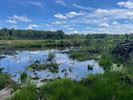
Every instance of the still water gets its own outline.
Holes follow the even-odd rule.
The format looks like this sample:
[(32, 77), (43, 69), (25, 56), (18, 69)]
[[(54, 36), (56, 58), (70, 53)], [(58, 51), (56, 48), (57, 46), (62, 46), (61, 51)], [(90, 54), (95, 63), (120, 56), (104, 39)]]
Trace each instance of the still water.
[[(69, 55), (62, 50), (59, 50), (54, 49), (50, 50), (46, 50), (30, 51), (26, 50), (22, 51), (15, 51), (17, 52), (13, 55), (1, 55), (6, 57), (0, 59), (0, 68), (4, 68), (4, 70), (3, 71), (9, 74), (14, 81), (18, 82), (18, 81), (20, 77), (20, 73), (22, 72), (26, 72), (32, 79), (36, 79), (34, 78), (37, 77), (37, 81), (41, 81), (47, 79), (63, 78), (65, 77), (70, 78), (75, 80), (79, 80), (88, 76), (89, 74), (104, 73), (104, 71), (95, 60), (91, 60), (81, 61), (73, 60), (69, 58)], [(48, 56), (49, 52), (53, 52), (55, 55), (54, 61), (60, 65), (58, 65), (59, 69), (59, 72), (57, 73), (53, 73), (48, 70), (34, 71), (27, 70), (29, 65), (33, 64), (35, 61), (39, 61), (41, 63), (45, 63), (48, 58)], [(88, 70), (88, 65), (94, 66), (92, 70)]]

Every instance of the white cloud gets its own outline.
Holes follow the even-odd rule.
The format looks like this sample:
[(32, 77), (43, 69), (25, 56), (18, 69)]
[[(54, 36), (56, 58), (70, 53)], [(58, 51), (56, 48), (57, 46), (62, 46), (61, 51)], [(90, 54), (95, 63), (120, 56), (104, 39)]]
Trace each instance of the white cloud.
[(64, 0), (56, 0), (56, 3), (63, 6), (67, 6), (67, 5)]
[(80, 5), (74, 4), (73, 3), (73, 7), (75, 7), (79, 9), (86, 10), (93, 10), (93, 8), (89, 7), (85, 7)]
[(31, 29), (39, 27), (38, 25), (34, 24), (30, 24), (27, 28), (27, 29)]
[(28, 0), (22, 1), (24, 0), (19, 0), (18, 2), (14, 2), (16, 3), (20, 6), (27, 7), (31, 7), (31, 5), (33, 9), (33, 7), (37, 7), (41, 9), (44, 9), (45, 5), (45, 2), (43, 0), (42, 2), (39, 0)]
[(54, 17), (61, 19), (67, 19), (67, 17), (61, 14), (55, 14)]
[(107, 27), (111, 26), (107, 23), (103, 23), (98, 26), (102, 27)]
[(6, 22), (14, 24), (18, 23), (14, 20), (6, 20)]
[(51, 25), (47, 24), (45, 26), (49, 27)]
[(59, 14), (59, 13), (54, 15), (54, 17), (61, 19), (64, 19), (73, 18), (73, 17), (85, 15), (85, 12), (78, 12), (80, 13), (76, 12), (73, 11), (73, 12), (66, 13), (65, 15), (61, 14)]
[(120, 24), (116, 21), (114, 21), (113, 20), (112, 25), (118, 25)]
[(133, 10), (123, 9), (109, 9), (111, 10), (103, 9), (98, 9), (93, 13), (95, 14), (91, 14), (91, 16), (96, 17), (107, 17), (111, 19), (133, 19)]
[(133, 9), (133, 1), (128, 1), (124, 2), (119, 2), (116, 4), (122, 7), (128, 8), (129, 9)]
[(70, 27), (66, 29), (70, 30), (74, 30), (74, 28)]
[(28, 2), (28, 4), (39, 7), (39, 8), (44, 9), (45, 3), (43, 2), (44, 3), (40, 2)]
[(74, 30), (73, 33), (78, 34), (76, 33), (80, 33), (76, 30)]
[(17, 29), (17, 26), (16, 25), (12, 25), (11, 27), (10, 25), (10, 28)]
[(98, 9), (94, 12), (97, 14), (108, 14), (110, 12), (108, 10), (104, 9)]
[(29, 22), (33, 21), (25, 16), (20, 16), (14, 15), (8, 18), (11, 19), (7, 21), (9, 22), (10, 20), (10, 24), (12, 21), (12, 23), (19, 22)]
[(77, 13), (79, 12), (70, 12), (65, 15), (69, 18), (71, 18), (73, 17), (85, 15), (85, 13), (81, 12)]
[(61, 25), (67, 23), (64, 21), (56, 21), (51, 24), (55, 25)]

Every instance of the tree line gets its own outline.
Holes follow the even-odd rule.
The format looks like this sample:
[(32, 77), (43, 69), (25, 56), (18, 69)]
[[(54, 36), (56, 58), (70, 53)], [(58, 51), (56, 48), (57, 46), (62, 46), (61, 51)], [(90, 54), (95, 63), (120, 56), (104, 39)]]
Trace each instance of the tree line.
[(4, 29), (0, 29), (0, 39), (63, 39), (65, 37), (65, 33), (61, 30), (53, 31), (44, 31), (30, 30), (18, 30), (12, 29), (2, 28)]
[(55, 40), (62, 39), (73, 39), (71, 40), (75, 39), (82, 40), (86, 39), (84, 40), (99, 39), (107, 39), (126, 40), (126, 39), (128, 40), (132, 40), (133, 38), (133, 34), (124, 34), (126, 35), (122, 34), (124, 35), (120, 34), (106, 34), (102, 33), (102, 34), (97, 33), (93, 34), (69, 34), (69, 35), (64, 33), (62, 30), (53, 31), (49, 31), (33, 30), (28, 30), (12, 29), (2, 28), (4, 29), (0, 29), (0, 40), (5, 40), (20, 39), (51, 39)]

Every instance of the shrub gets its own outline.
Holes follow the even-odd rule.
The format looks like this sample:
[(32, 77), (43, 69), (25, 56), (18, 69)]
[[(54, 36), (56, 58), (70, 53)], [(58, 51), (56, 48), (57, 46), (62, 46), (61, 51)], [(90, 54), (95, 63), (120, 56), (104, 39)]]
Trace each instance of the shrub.
[(112, 61), (109, 55), (107, 55), (103, 54), (99, 62), (100, 65), (105, 69), (109, 69), (111, 67), (112, 63)]
[(25, 81), (28, 77), (28, 76), (26, 72), (22, 72), (21, 74), (20, 72), (20, 77), (21, 81)]

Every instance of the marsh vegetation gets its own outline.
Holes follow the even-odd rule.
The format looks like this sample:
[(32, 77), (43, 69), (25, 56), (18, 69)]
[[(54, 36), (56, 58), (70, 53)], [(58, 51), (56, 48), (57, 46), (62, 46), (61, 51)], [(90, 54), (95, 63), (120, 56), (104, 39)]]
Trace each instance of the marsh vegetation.
[[(0, 60), (0, 68), (4, 68), (0, 73), (0, 89), (2, 89), (6, 86), (10, 79), (14, 80), (17, 84), (17, 88), (13, 86), (14, 90), (13, 95), (10, 100), (38, 100), (36, 99), (45, 100), (132, 100), (133, 96), (133, 69), (132, 65), (133, 58), (133, 54), (131, 51), (127, 57), (124, 52), (126, 51), (120, 51), (125, 55), (118, 56), (114, 56), (114, 51), (116, 47), (133, 39), (133, 35), (131, 33), (127, 40), (127, 35), (119, 35), (99, 34), (77, 35), (78, 34), (68, 35), (64, 34), (62, 31), (52, 32), (35, 31), (15, 30), (2, 29), (0, 32), (0, 53), (1, 51)], [(24, 83), (19, 84), (15, 80), (19, 76), (21, 80), (25, 80)], [(6, 60), (10, 63), (7, 65)], [(13, 55), (11, 51), (15, 52)], [(119, 58), (123, 57), (123, 59)]]

